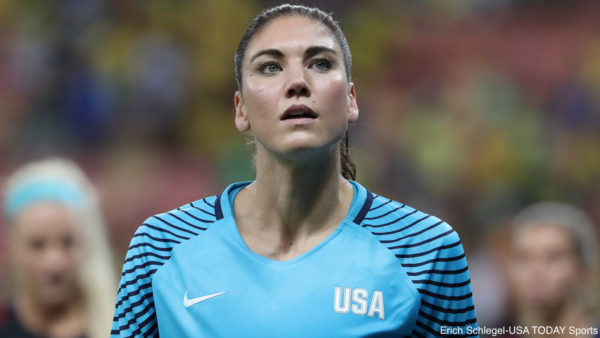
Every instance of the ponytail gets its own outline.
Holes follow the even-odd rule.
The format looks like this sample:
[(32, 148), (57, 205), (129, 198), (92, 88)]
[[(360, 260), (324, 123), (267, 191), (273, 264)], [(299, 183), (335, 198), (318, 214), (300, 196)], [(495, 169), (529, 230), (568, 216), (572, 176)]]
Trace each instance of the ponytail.
[(352, 160), (349, 155), (349, 136), (347, 130), (346, 133), (342, 140), (340, 144), (340, 150), (341, 172), (342, 176), (346, 179), (351, 180), (356, 180), (356, 166)]

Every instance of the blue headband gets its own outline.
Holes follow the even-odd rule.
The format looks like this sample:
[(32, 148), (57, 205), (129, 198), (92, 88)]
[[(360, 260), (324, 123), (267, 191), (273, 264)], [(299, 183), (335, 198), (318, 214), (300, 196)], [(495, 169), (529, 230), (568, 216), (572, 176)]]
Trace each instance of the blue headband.
[(10, 191), (6, 197), (4, 205), (5, 218), (11, 220), (28, 206), (37, 202), (47, 201), (52, 202), (58, 202), (76, 209), (80, 207), (83, 199), (83, 193), (69, 182), (63, 181), (56, 179), (47, 179), (30, 182)]

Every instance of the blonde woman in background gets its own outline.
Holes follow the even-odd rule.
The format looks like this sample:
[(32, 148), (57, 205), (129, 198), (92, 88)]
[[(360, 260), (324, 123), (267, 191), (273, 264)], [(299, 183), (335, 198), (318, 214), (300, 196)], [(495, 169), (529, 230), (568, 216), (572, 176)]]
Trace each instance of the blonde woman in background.
[(0, 317), (0, 337), (105, 337), (110, 330), (116, 284), (112, 262), (95, 190), (84, 174), (73, 162), (62, 159), (49, 159), (27, 165), (16, 172), (7, 180), (4, 191), (4, 229), (7, 236), (9, 259), (14, 283), (9, 304)]

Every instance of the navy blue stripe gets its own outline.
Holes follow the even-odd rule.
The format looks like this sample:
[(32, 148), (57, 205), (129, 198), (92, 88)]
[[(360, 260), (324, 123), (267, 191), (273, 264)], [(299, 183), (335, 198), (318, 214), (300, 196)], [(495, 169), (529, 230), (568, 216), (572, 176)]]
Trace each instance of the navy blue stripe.
[(359, 212), (356, 216), (353, 221), (355, 224), (360, 225), (370, 208), (372, 204), (374, 198), (372, 193), (368, 190), (366, 190), (366, 199), (362, 207)]
[(458, 314), (468, 312), (474, 310), (474, 306), (470, 306), (463, 308), (456, 309), (450, 308), (446, 308), (434, 305), (422, 299), (421, 301), (421, 305), (423, 305), (431, 309), (439, 312), (446, 313)]
[[(423, 329), (430, 334), (431, 334), (435, 337), (441, 337), (441, 330), (439, 331), (435, 331), (434, 329), (427, 325), (419, 321), (417, 321), (416, 325)], [(423, 337), (425, 337), (424, 334)]]
[[(152, 285), (152, 282), (150, 282), (145, 284), (139, 285), (137, 289), (136, 290), (126, 294), (119, 298), (119, 300), (116, 304), (115, 308), (117, 308), (123, 304), (123, 302), (136, 295), (140, 294), (142, 290), (146, 289)], [(146, 294), (152, 294), (152, 292), (150, 292)]]
[[(378, 209), (379, 208), (380, 208), (392, 202), (391, 198), (390, 200), (389, 198), (388, 201), (379, 205), (379, 206), (373, 208), (369, 210), (371, 212)], [(403, 207), (405, 206), (403, 203)]]
[(170, 256), (162, 256), (152, 252), (145, 252), (140, 254), (131, 256), (124, 261), (124, 263), (126, 263), (135, 259), (141, 258), (147, 256), (152, 256), (161, 259), (166, 260), (170, 258)]
[(411, 212), (406, 214), (403, 216), (399, 218), (394, 220), (387, 223), (381, 224), (364, 224), (363, 227), (374, 227), (372, 228), (382, 227), (396, 223), (401, 220), (417, 212), (417, 210), (416, 209)]
[(148, 335), (152, 337), (158, 337), (158, 324), (156, 323), (147, 331), (151, 332), (149, 335), (148, 333), (145, 335), (149, 336)]
[(465, 267), (461, 269), (451, 270), (435, 270), (437, 269), (426, 270), (415, 272), (406, 272), (408, 276), (416, 276), (424, 274), (445, 274), (443, 275), (450, 274), (459, 274), (468, 271), (468, 267)]
[(169, 226), (180, 231), (188, 233), (194, 236), (196, 236), (199, 234), (192, 231), (175, 225), (170, 222), (169, 222), (162, 218), (157, 215), (154, 216), (154, 218), (159, 220), (160, 221), (164, 224)]
[[(130, 250), (144, 246), (147, 246), (159, 251), (166, 251), (170, 252), (172, 249), (172, 247), (167, 247), (165, 248), (161, 247), (157, 247), (151, 244), (152, 243), (141, 242), (143, 243), (138, 243), (133, 245), (129, 247), (128, 251)], [(178, 241), (177, 243), (179, 243)]]
[[(452, 229), (448, 230), (448, 231), (433, 237), (429, 238), (426, 240), (416, 243), (400, 245), (389, 247), (389, 249), (411, 248), (417, 247), (435, 240), (446, 236), (454, 232), (454, 231), (455, 230)], [(380, 242), (388, 244), (389, 243), (398, 241), (400, 239), (396, 239), (394, 240), (383, 240)]]
[(158, 269), (153, 269), (149, 271), (146, 274), (135, 276), (135, 278), (127, 282), (121, 284), (118, 289), (118, 293), (119, 291), (120, 293), (123, 288), (136, 283), (140, 281), (142, 279), (147, 278), (153, 274)]
[[(158, 242), (179, 244), (181, 242), (173, 239), (155, 237), (147, 233), (143, 232), (134, 235), (133, 237), (138, 237), (143, 236), (148, 237), (153, 240)], [(155, 247), (148, 243), (147, 242), (148, 245), (153, 247), (157, 249), (158, 250), (165, 251), (165, 249), (171, 250), (171, 247), (167, 248), (161, 248)], [(128, 248), (131, 249), (135, 247), (140, 245), (140, 243), (139, 243), (135, 245)], [(145, 244), (147, 243), (142, 243)]]
[(160, 266), (164, 264), (164, 262), (150, 261), (147, 262), (142, 264), (140, 264), (135, 266), (127, 270), (123, 270), (122, 274), (121, 275), (122, 277), (138, 269), (143, 268), (154, 265), (158, 265)]
[(457, 256), (451, 257), (439, 257), (425, 261), (417, 263), (402, 263), (401, 265), (404, 267), (417, 267), (422, 266), (429, 263), (440, 262), (449, 262), (459, 260), (465, 257), (465, 256), (464, 252), (463, 254)]
[[(431, 215), (427, 215), (417, 220), (402, 228), (391, 231), (385, 232), (372, 232), (373, 234), (378, 235), (388, 235), (404, 231), (405, 230), (412, 227), (417, 224), (429, 218), (430, 216)], [(407, 236), (399, 238), (395, 240), (391, 240), (383, 241), (386, 243), (394, 242), (395, 241), (409, 237), (414, 236), (413, 234)]]
[(221, 204), (221, 194), (218, 194), (216, 198), (214, 208), (215, 213), (214, 215), (216, 218), (216, 220), (219, 220), (223, 218), (223, 216)]
[(419, 316), (429, 320), (429, 321), (434, 322), (440, 325), (456, 327), (463, 326), (470, 324), (472, 324), (476, 322), (476, 318), (471, 318), (467, 320), (463, 321), (454, 321), (442, 320), (428, 314), (421, 310), (419, 312)]
[[(417, 236), (444, 223), (444, 222), (440, 220), (439, 222), (435, 223), (428, 227), (417, 232), (409, 234), (405, 236), (398, 239), (398, 240), (402, 240), (408, 238)], [(386, 235), (391, 234), (405, 230), (407, 228), (411, 227), (428, 218), (430, 216), (426, 216), (401, 229), (384, 233), (371, 232), (374, 234), (377, 235)]]
[(215, 214), (212, 213), (194, 205), (193, 202), (189, 204), (191, 205), (191, 206), (196, 209), (203, 212), (208, 215), (211, 216), (215, 217)]
[(173, 213), (172, 212), (168, 212), (169, 215), (188, 225), (198, 230), (199, 230), (203, 231), (207, 229), (203, 227), (197, 226), (186, 221), (179, 217)]
[(160, 232), (167, 233), (184, 240), (188, 240), (189, 238), (184, 236), (178, 235), (166, 229), (157, 227), (146, 223), (143, 223), (143, 225)]
[[(188, 210), (181, 209), (177, 209), (183, 212), (189, 216), (189, 217), (193, 218), (198, 221), (204, 223), (214, 223), (214, 220), (206, 220), (193, 215), (193, 214), (187, 211)], [(200, 229), (205, 230), (208, 228), (200, 227), (199, 227)]]
[(123, 318), (129, 313), (134, 311), (133, 309), (138, 306), (143, 304), (145, 300), (149, 299), (153, 299), (153, 292), (148, 292), (150, 293), (145, 294), (137, 301), (129, 304), (129, 306), (122, 311), (118, 316), (116, 314), (113, 318), (113, 321)]
[(411, 332), (411, 337), (414, 337), (425, 338), (425, 335), (424, 335), (419, 332), (415, 330), (413, 330), (412, 334)]
[(467, 280), (462, 282), (454, 283), (439, 282), (431, 280), (412, 280), (413, 283), (423, 284), (439, 286), (440, 287), (463, 287), (470, 284), (470, 279)]
[(435, 293), (431, 292), (427, 290), (418, 288), (418, 292), (425, 295), (436, 298), (441, 299), (448, 300), (452, 300), (456, 301), (460, 300), (464, 300), (472, 297), (472, 293), (470, 292), (467, 294), (459, 296), (448, 296)]
[[(141, 323), (137, 330), (136, 330), (132, 332), (134, 336), (136, 336), (140, 334), (142, 334), (142, 328), (149, 324), (150, 322), (155, 321), (156, 324), (156, 317), (155, 313), (153, 313), (149, 316), (142, 322)], [(143, 316), (143, 314), (139, 314), (138, 312), (135, 319), (136, 321)], [(154, 307), (154, 303), (152, 301), (152, 307)], [(151, 328), (146, 331), (151, 331), (149, 330), (153, 328), (151, 327), (149, 327)]]
[(398, 254), (394, 255), (398, 258), (407, 258), (423, 256), (436, 251), (440, 251), (444, 249), (448, 249), (457, 246), (461, 244), (460, 240), (454, 243), (442, 246), (437, 247), (426, 251), (414, 254), (405, 254), (407, 255)]
[(209, 205), (209, 206), (214, 208), (215, 206), (207, 201), (206, 198), (203, 198), (202, 200), (205, 204)]
[(403, 205), (401, 206), (396, 208), (389, 211), (388, 212), (381, 215), (376, 216), (372, 217), (366, 217), (363, 219), (368, 220), (373, 220), (381, 218), (386, 216), (396, 211), (405, 207), (405, 205)]
[[(136, 323), (136, 321), (149, 311), (153, 311), (154, 307), (154, 302), (149, 302), (144, 309), (143, 309), (139, 312), (135, 313), (135, 317), (131, 319), (124, 324), (119, 326), (119, 331), (121, 331), (129, 329), (132, 324)], [(148, 319), (152, 320), (153, 318), (152, 313), (144, 322), (140, 323), (140, 325), (136, 331), (132, 332), (133, 336), (136, 336), (134, 335), (141, 333), (140, 329), (147, 324)], [(138, 333), (134, 332), (139, 331)]]

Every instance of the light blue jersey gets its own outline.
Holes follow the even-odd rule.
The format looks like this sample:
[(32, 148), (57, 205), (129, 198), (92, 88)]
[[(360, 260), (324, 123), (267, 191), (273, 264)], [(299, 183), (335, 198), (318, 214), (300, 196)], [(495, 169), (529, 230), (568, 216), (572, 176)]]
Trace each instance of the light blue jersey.
[(237, 229), (232, 206), (235, 194), (250, 182), (232, 184), (222, 194), (191, 203), (172, 211), (149, 218), (137, 231), (131, 242), (123, 268), (112, 331), (113, 336), (218, 337), (353, 337), (376, 336), (440, 336), (446, 333), (468, 335), (476, 330), (476, 323), (466, 259), (458, 236), (448, 224), (407, 206), (373, 194), (353, 180), (354, 195), (348, 214), (335, 231), (321, 243), (304, 254), (288, 261), (275, 261), (256, 254), (247, 247)]

